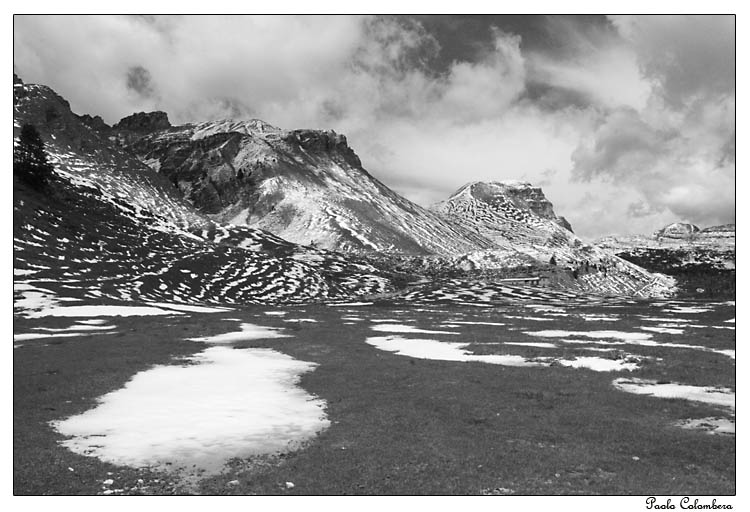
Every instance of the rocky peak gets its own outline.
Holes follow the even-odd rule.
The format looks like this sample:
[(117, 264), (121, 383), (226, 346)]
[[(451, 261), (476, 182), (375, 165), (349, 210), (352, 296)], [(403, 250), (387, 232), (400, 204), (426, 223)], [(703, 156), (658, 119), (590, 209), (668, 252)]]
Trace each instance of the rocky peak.
[(329, 154), (336, 153), (340, 154), (350, 164), (356, 167), (361, 167), (361, 161), (351, 148), (348, 145), (346, 137), (331, 130), (322, 130), (298, 129), (287, 132), (284, 138), (286, 142), (297, 144), (308, 152)]
[(147, 112), (143, 112), (135, 113), (122, 119), (112, 127), (119, 131), (129, 131), (143, 134), (170, 128), (171, 124), (166, 113), (161, 111)]
[(104, 120), (99, 116), (93, 116), (86, 114), (78, 116), (81, 121), (86, 125), (95, 131), (101, 133), (105, 133), (109, 132), (112, 128), (104, 122)]

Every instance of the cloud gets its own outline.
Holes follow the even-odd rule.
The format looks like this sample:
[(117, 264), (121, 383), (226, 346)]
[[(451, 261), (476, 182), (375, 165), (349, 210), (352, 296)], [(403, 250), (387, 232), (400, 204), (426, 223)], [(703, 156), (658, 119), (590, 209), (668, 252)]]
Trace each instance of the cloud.
[(673, 105), (685, 104), (696, 96), (734, 94), (735, 68), (735, 16), (715, 15), (670, 16), (611, 16), (612, 21), (619, 33), (638, 56), (639, 64), (647, 75), (653, 77), (661, 89), (661, 95)]
[(129, 68), (126, 74), (126, 85), (127, 89), (139, 95), (146, 97), (152, 96), (154, 93), (154, 89), (152, 83), (151, 75), (149, 71), (141, 66), (134, 66)]
[(650, 213), (661, 217), (664, 212), (670, 212), (676, 220), (686, 220), (704, 227), (716, 223), (734, 222), (735, 140), (733, 42), (733, 23), (730, 17), (648, 17), (618, 17), (614, 23), (622, 35), (622, 42), (634, 51), (645, 82), (650, 83), (651, 88), (646, 104), (639, 108), (622, 106), (602, 110), (596, 127), (573, 152), (573, 178), (584, 181), (609, 181), (620, 187), (629, 187), (640, 194), (639, 207), (626, 210), (629, 216), (645, 217)]
[(443, 199), (469, 180), (524, 179), (543, 185), (558, 214), (567, 216), (577, 233), (592, 237), (614, 232), (650, 232), (673, 220), (689, 220), (701, 226), (734, 221), (734, 26), (732, 17), (614, 17), (610, 19), (553, 17), (522, 19), (526, 32), (501, 31), (482, 18), (473, 19), (470, 31), (453, 30), (449, 39), (440, 39), (416, 19), (398, 16), (16, 16), (14, 30), (14, 68), (25, 81), (48, 84), (69, 100), (75, 112), (98, 114), (111, 124), (135, 111), (165, 110), (174, 124), (224, 118), (259, 118), (281, 127), (333, 129), (346, 135), (367, 169), (390, 187), (425, 206)]

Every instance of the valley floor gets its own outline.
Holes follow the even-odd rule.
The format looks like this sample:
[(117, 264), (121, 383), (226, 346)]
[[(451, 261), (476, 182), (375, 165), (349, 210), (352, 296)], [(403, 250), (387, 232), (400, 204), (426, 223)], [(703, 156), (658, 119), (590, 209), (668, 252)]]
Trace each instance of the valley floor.
[[(732, 495), (736, 493), (734, 417), (735, 361), (734, 302), (660, 300), (581, 304), (531, 302), (504, 306), (363, 304), (293, 307), (247, 307), (209, 312), (181, 311), (154, 304), (132, 316), (107, 316), (127, 311), (69, 310), (34, 318), (17, 315), (14, 327), (14, 494), (493, 494), (516, 495), (602, 494)], [(225, 425), (209, 424), (217, 417), (242, 420), (248, 412), (270, 420), (272, 428), (249, 438)], [(244, 379), (263, 377), (263, 364), (276, 368), (264, 387)], [(156, 457), (150, 468), (139, 467), (138, 457)], [(204, 439), (210, 449), (203, 455), (194, 447)], [(203, 386), (203, 378), (226, 387)], [(271, 402), (253, 402), (263, 392)], [(261, 447), (251, 454), (242, 443)]]

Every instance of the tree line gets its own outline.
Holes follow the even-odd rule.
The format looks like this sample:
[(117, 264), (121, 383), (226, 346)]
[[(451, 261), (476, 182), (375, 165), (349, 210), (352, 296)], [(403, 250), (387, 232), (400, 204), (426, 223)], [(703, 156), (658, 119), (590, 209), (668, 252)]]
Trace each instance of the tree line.
[(36, 128), (31, 124), (24, 124), (21, 129), (20, 135), (18, 141), (14, 147), (13, 170), (15, 175), (35, 190), (42, 191), (46, 190), (53, 171), (53, 167), (48, 161), (44, 145), (40, 135)]

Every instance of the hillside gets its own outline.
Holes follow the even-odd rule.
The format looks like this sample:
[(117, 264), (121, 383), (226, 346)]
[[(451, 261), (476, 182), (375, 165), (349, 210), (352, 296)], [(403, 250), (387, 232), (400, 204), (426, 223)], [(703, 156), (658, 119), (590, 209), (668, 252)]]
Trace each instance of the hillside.
[(14, 287), (17, 307), (47, 307), (58, 296), (96, 300), (137, 300), (219, 304), (305, 302), (337, 299), (392, 290), (389, 274), (364, 263), (355, 263), (335, 253), (297, 246), (262, 230), (217, 224), (181, 199), (167, 179), (114, 145), (70, 111), (68, 103), (46, 86), (26, 85), (17, 79), (14, 84), (14, 132), (27, 122), (35, 125), (41, 134), (55, 172), (48, 195), (40, 194), (14, 179)]

